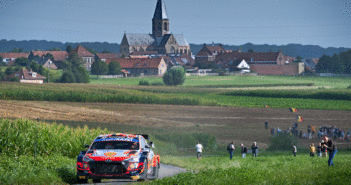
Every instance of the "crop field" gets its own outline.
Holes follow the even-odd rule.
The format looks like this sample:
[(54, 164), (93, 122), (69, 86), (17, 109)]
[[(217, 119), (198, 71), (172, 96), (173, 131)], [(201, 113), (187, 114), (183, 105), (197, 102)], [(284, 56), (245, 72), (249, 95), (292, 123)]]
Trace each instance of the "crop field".
[[(220, 85), (247, 85), (270, 84), (293, 84), (312, 83), (316, 86), (331, 88), (345, 88), (351, 85), (350, 77), (322, 77), (300, 76), (202, 76), (204, 77), (196, 76), (189, 76), (186, 80), (182, 86), (197, 86)], [(138, 85), (140, 80), (146, 80), (152, 83), (157, 83), (163, 82), (162, 77), (125, 78), (111, 79), (96, 79), (96, 76), (91, 75), (91, 84), (99, 84), (122, 85)]]

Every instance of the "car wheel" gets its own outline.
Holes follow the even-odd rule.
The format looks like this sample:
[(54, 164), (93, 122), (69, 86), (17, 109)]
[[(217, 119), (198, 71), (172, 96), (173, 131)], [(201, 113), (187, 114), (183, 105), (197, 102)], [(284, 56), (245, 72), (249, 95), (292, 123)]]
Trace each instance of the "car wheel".
[(93, 183), (101, 183), (101, 179), (93, 179), (93, 181), (92, 179)]
[(146, 159), (144, 162), (143, 169), (144, 169), (142, 173), (140, 175), (140, 179), (137, 180), (139, 181), (143, 181), (147, 180), (148, 166), (147, 167), (148, 163), (148, 162)]
[(153, 178), (151, 179), (158, 179), (159, 175), (159, 172), (160, 164), (157, 162), (155, 167), (153, 167)]

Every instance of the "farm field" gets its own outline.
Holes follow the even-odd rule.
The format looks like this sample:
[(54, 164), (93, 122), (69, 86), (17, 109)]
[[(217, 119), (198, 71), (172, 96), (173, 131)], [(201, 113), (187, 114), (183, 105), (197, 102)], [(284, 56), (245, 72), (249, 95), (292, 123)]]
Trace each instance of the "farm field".
[[(197, 76), (189, 76), (185, 82), (182, 86), (195, 86), (218, 85), (243, 85), (272, 84), (283, 84), (306, 83), (313, 83), (317, 86), (320, 86), (334, 88), (345, 88), (351, 85), (350, 77), (322, 77), (300, 76), (205, 76), (201, 77)], [(150, 83), (163, 82), (161, 77), (130, 78), (106, 79), (96, 79), (96, 75), (91, 75), (91, 79), (90, 83), (95, 84), (125, 85), (138, 85), (140, 80), (146, 80), (150, 82)]]

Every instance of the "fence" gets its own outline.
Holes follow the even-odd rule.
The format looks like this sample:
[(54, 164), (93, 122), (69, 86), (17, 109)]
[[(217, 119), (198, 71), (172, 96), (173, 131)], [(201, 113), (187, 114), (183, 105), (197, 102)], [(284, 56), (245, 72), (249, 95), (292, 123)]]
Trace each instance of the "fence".
[(103, 75), (99, 76), (100, 79), (104, 79), (117, 78), (122, 78), (125, 76), (121, 75)]

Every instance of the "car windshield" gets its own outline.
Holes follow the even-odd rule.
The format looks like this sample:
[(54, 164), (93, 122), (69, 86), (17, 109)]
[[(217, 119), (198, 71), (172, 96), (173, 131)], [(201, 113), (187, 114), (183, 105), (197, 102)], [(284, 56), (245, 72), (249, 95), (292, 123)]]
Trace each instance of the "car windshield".
[(90, 149), (92, 150), (105, 149), (113, 149), (130, 150), (138, 150), (139, 148), (139, 142), (120, 141), (119, 141), (98, 141), (93, 143)]

